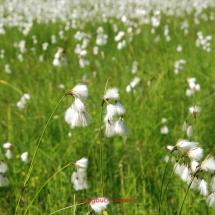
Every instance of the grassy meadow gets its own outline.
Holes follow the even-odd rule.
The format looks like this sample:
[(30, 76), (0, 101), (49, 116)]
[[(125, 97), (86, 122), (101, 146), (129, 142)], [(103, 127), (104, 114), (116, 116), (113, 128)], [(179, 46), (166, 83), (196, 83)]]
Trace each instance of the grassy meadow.
[[(77, 206), (75, 213), (73, 207), (61, 211), (55, 214), (87, 214), (91, 209), (90, 205), (83, 201), (96, 197), (108, 197), (112, 200), (103, 214), (145, 214), (175, 215), (179, 213), (188, 185), (174, 173), (170, 179), (160, 212), (158, 211), (160, 191), (162, 184), (162, 179), (166, 164), (163, 158), (171, 153), (165, 146), (170, 145), (174, 146), (180, 138), (198, 142), (200, 147), (204, 149), (204, 158), (209, 154), (215, 156), (215, 108), (215, 29), (214, 8), (203, 9), (197, 16), (193, 11), (182, 16), (151, 13), (149, 17), (155, 17), (160, 24), (154, 26), (151, 20), (147, 23), (141, 23), (139, 19), (126, 16), (122, 18), (114, 17), (94, 21), (78, 20), (72, 28), (72, 21), (68, 22), (60, 20), (43, 22), (32, 21), (32, 25), (25, 35), (23, 26), (4, 27), (5, 33), (0, 35), (0, 92), (1, 98), (0, 135), (0, 157), (8, 166), (8, 170), (5, 174), (9, 181), (9, 186), (0, 187), (0, 215), (15, 214), (17, 204), (40, 137), (50, 116), (63, 95), (79, 83), (87, 84), (90, 96), (84, 101), (87, 111), (92, 118), (89, 126), (72, 128), (64, 121), (64, 114), (74, 100), (74, 96), (66, 96), (55, 111), (43, 136), (36, 155), (30, 177), (25, 188), (16, 214), (48, 215), (60, 209), (80, 203), (85, 203)], [(124, 121), (130, 131), (129, 135), (108, 137), (104, 136), (105, 128), (103, 118), (106, 112), (106, 104), (101, 108), (102, 100), (105, 90), (113, 87), (119, 89), (120, 101), (126, 109)], [(85, 156), (89, 161), (87, 172), (88, 189), (75, 191), (71, 182), (71, 175), (75, 168), (72, 164), (61, 171), (47, 183), (35, 199), (27, 212), (27, 208), (37, 192), (49, 178), (67, 164), (78, 160)], [(194, 190), (190, 190), (183, 206), (182, 214), (214, 214), (214, 209), (208, 206), (205, 196)], [(66, 59), (66, 65), (54, 66), (53, 61), (58, 48), (64, 49), (61, 53)], [(186, 91), (189, 87), (189, 78), (195, 78), (199, 88), (187, 96)], [(188, 137), (182, 126), (186, 119), (193, 128), (193, 135)], [(26, 92), (31, 97), (22, 108), (18, 107), (17, 103)], [(7, 142), (11, 143), (12, 156), (9, 160), (5, 154), (6, 150), (2, 145)], [(164, 187), (173, 169), (173, 165), (170, 161), (165, 174)], [(100, 46), (95, 42), (98, 35), (107, 35), (106, 42)], [(195, 118), (188, 110), (194, 105), (199, 106), (200, 111)], [(23, 152), (29, 152), (29, 163), (22, 162), (20, 157)], [(137, 199), (137, 202), (123, 203), (118, 198)], [(197, 44), (198, 34), (204, 38), (208, 37), (208, 41)], [(135, 77), (139, 78), (135, 87), (127, 87)], [(78, 43), (86, 53), (75, 52)], [(162, 134), (161, 129), (166, 125), (168, 130)], [(182, 59), (179, 70), (175, 63)], [(121, 37), (115, 38), (120, 31), (124, 32)], [(101, 167), (101, 144), (103, 150)], [(101, 168), (103, 175), (103, 183), (101, 183)], [(168, 122), (161, 122), (164, 117)], [(202, 47), (208, 42), (207, 48)], [(54, 34), (56, 41), (52, 42)], [(207, 175), (202, 176), (209, 180)], [(47, 49), (43, 48), (48, 44)]]

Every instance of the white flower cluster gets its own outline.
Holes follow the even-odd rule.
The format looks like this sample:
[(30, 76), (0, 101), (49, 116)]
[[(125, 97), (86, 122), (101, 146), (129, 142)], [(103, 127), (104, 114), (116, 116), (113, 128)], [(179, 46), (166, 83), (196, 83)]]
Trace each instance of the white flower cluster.
[(0, 160), (0, 187), (8, 186), (9, 185), (9, 181), (7, 177), (6, 177), (4, 173), (8, 170), (8, 167), (6, 163), (2, 160)]
[(3, 148), (7, 149), (6, 150), (5, 156), (9, 159), (13, 158), (12, 157), (12, 155), (13, 145), (11, 143), (7, 142), (3, 144)]
[(27, 100), (30, 100), (30, 95), (26, 93), (21, 97), (20, 101), (17, 102), (17, 107), (20, 109), (24, 109), (25, 105)]
[(133, 80), (129, 83), (130, 84), (126, 86), (126, 92), (129, 93), (132, 91), (135, 95), (137, 93), (136, 88), (136, 87), (141, 81), (142, 80), (138, 77), (137, 77), (133, 78)]
[[(168, 162), (171, 156), (171, 162), (175, 163), (174, 164), (174, 172), (180, 177), (182, 181), (186, 182), (190, 189), (199, 190), (200, 194), (206, 197), (206, 200), (209, 206), (215, 207), (215, 161), (214, 157), (210, 157), (209, 154), (201, 163), (200, 161), (203, 157), (203, 149), (197, 146), (200, 144), (197, 142), (190, 141), (182, 139), (177, 142), (175, 146), (168, 145), (166, 148), (171, 151), (170, 155), (165, 157), (165, 161)], [(191, 137), (193, 133), (193, 129), (186, 119), (183, 125), (182, 129), (186, 131), (188, 137)], [(199, 114), (200, 108), (195, 105), (193, 107), (189, 108), (189, 112), (195, 117), (198, 112)], [(212, 175), (212, 177), (207, 177), (207, 173)], [(210, 184), (209, 182), (210, 179)]]
[(168, 125), (167, 127), (167, 122), (168, 122), (166, 118), (162, 118), (161, 122), (163, 125), (160, 130), (160, 133), (163, 134), (168, 134), (169, 132)]
[(179, 44), (176, 49), (178, 51), (176, 52), (181, 52), (183, 49), (181, 44)]
[(74, 163), (73, 164), (77, 167), (77, 171), (73, 172), (71, 178), (71, 182), (73, 183), (74, 187), (74, 188), (76, 191), (86, 189), (88, 188), (88, 185), (86, 177), (86, 171), (88, 163), (88, 159), (87, 158), (83, 158), (79, 160)]
[(2, 49), (0, 51), (0, 58), (3, 59), (4, 59), (5, 51), (6, 50)]
[(132, 71), (131, 71), (133, 74), (137, 72), (137, 70), (138, 62), (136, 61), (135, 60), (132, 64)]
[(185, 60), (181, 59), (180, 60), (175, 62), (174, 67), (174, 73), (176, 74), (180, 73), (178, 72), (184, 69), (183, 65), (187, 62)]
[(124, 46), (125, 48), (126, 42), (123, 38), (125, 34), (123, 31), (119, 31), (117, 35), (115, 37), (115, 41), (118, 42), (117, 47), (120, 51)]
[(55, 35), (51, 35), (51, 43), (54, 44), (57, 42), (56, 36)]
[(78, 56), (79, 60), (79, 64), (81, 68), (84, 68), (85, 66), (90, 64), (90, 61), (86, 58), (87, 52), (87, 50), (86, 49), (89, 42), (91, 38), (91, 35), (89, 34), (87, 34), (83, 32), (77, 32), (74, 37), (76, 39), (81, 41), (82, 39), (82, 44), (77, 44), (74, 51)]
[(66, 66), (67, 64), (67, 58), (64, 52), (64, 49), (62, 48), (58, 48), (57, 52), (56, 52), (54, 57), (53, 64), (55, 66)]
[(20, 49), (20, 53), (25, 53), (27, 51), (26, 46), (25, 48), (26, 42), (23, 40), (22, 40), (17, 44), (15, 41), (14, 46), (15, 48), (19, 48)]
[[(103, 100), (102, 105), (105, 103), (103, 102), (107, 102), (106, 113), (105, 117), (104, 118), (105, 127), (106, 127), (105, 131), (105, 135), (108, 137), (114, 136), (116, 134), (122, 135), (127, 135), (129, 132), (129, 130), (125, 124), (124, 121), (123, 115), (124, 115), (126, 111), (122, 104), (118, 101), (119, 97), (119, 93), (117, 88), (112, 88), (108, 89), (103, 97)], [(115, 103), (116, 104), (112, 104), (108, 102), (113, 100)], [(115, 118), (118, 114), (119, 118), (118, 120), (115, 120)]]
[(202, 45), (203, 50), (207, 51), (208, 52), (212, 51), (211, 50), (210, 42), (209, 41), (213, 38), (211, 37), (213, 36), (209, 35), (205, 37), (203, 35), (201, 31), (199, 31), (198, 33), (197, 31), (197, 36), (198, 38), (196, 40), (196, 45), (197, 47), (201, 47)]
[(164, 36), (166, 37), (166, 41), (170, 41), (171, 39), (170, 35), (169, 34), (169, 29), (168, 25), (165, 25), (164, 28)]
[(94, 55), (98, 55), (99, 51), (99, 47), (98, 46), (94, 46), (93, 49), (93, 53)]
[(102, 45), (106, 45), (107, 43), (108, 36), (109, 35), (105, 34), (104, 33), (103, 27), (99, 27), (97, 30), (96, 44), (100, 46)]
[[(188, 120), (185, 120), (182, 127), (182, 130), (186, 132), (187, 136), (188, 137), (190, 138), (193, 134), (193, 128), (191, 124)], [(196, 118), (196, 114), (200, 112), (200, 107), (195, 105), (189, 108), (189, 113), (193, 115), (194, 118)]]
[(28, 152), (23, 152), (25, 153), (22, 153), (20, 157), (21, 159), (24, 163), (28, 163), (29, 161)]
[(187, 35), (189, 32), (189, 24), (187, 20), (186, 20), (182, 22), (181, 25), (180, 29), (184, 31), (184, 35)]
[[(86, 175), (86, 171), (88, 164), (88, 159), (84, 157), (79, 160), (73, 163), (77, 168), (77, 170), (72, 173), (71, 180), (74, 186), (74, 189), (77, 191), (85, 189), (88, 189), (88, 184)], [(92, 198), (90, 202), (89, 203), (91, 207), (95, 212), (99, 214), (104, 210), (105, 210), (107, 206), (109, 203), (109, 199), (104, 197), (100, 197), (98, 198)], [(90, 212), (86, 214), (91, 214), (91, 212)]]
[(192, 77), (194, 78), (188, 78), (187, 81), (189, 85), (189, 87), (190, 88), (186, 89), (186, 93), (185, 93), (188, 97), (194, 94), (195, 94), (196, 91), (200, 91), (201, 89), (200, 84), (197, 84), (196, 82), (196, 78)]
[(194, 118), (196, 118), (196, 114), (200, 112), (200, 107), (195, 105), (189, 108), (189, 113), (193, 114)]
[(151, 18), (151, 23), (153, 28), (151, 29), (151, 33), (154, 34), (155, 32), (155, 27), (156, 29), (159, 25), (160, 26), (161, 15), (159, 10), (157, 10), (157, 12), (156, 10)]
[(104, 197), (96, 197), (98, 198), (93, 198), (90, 203), (90, 205), (95, 212), (99, 214), (104, 210), (108, 207), (107, 206), (110, 202), (108, 198)]
[(11, 70), (9, 64), (6, 64), (5, 67), (5, 72), (9, 74), (11, 73)]
[(65, 94), (68, 95), (72, 95), (76, 98), (75, 99), (72, 105), (67, 110), (65, 113), (65, 121), (72, 127), (70, 128), (79, 127), (84, 127), (89, 125), (91, 119), (88, 113), (86, 112), (84, 102), (83, 104), (82, 100), (87, 98), (88, 94), (88, 89), (86, 85), (82, 84), (78, 84), (70, 91)]
[(182, 129), (184, 132), (185, 130), (187, 134), (187, 138), (188, 136), (190, 138), (193, 134), (193, 128), (191, 124), (190, 125), (186, 119), (184, 123), (183, 124)]
[(50, 43), (46, 42), (42, 44), (42, 48), (44, 52), (45, 51), (48, 49), (49, 44)]
[(37, 35), (32, 35), (32, 39), (34, 44), (37, 44), (38, 42), (36, 36)]

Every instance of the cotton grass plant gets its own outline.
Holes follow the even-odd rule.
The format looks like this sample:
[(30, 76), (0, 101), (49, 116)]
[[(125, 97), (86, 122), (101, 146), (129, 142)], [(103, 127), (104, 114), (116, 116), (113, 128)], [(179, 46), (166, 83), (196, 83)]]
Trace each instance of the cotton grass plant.
[[(74, 106), (75, 106), (72, 111), (68, 109), (65, 114), (65, 121), (71, 125), (71, 127), (80, 126), (87, 126), (89, 123), (89, 118), (85, 110), (83, 103), (79, 100), (76, 99), (85, 99), (88, 95), (88, 90), (86, 86), (85, 85), (77, 84), (73, 89), (69, 91), (62, 97), (49, 118), (41, 135), (36, 148), (26, 177), (24, 183), (21, 194), (16, 207), (16, 211), (15, 214), (17, 214), (19, 209), (20, 203), (21, 198), (22, 200), (23, 193), (27, 185), (27, 183), (29, 179), (34, 165), (35, 159), (37, 153), (43, 136), (48, 126), (50, 121), (59, 105), (67, 95), (72, 95), (75, 97), (75, 101), (73, 105)], [(79, 161), (75, 163), (79, 168), (82, 163), (82, 167), (78, 171), (73, 173), (72, 177), (72, 181), (74, 184), (75, 190), (83, 189), (88, 187), (87, 184), (85, 177), (85, 173), (83, 170), (83, 162)], [(36, 197), (42, 189), (54, 176), (65, 168), (70, 165), (66, 165), (66, 166), (56, 173), (50, 178), (48, 180), (41, 188), (36, 194), (27, 208), (25, 212), (25, 214), (30, 207)], [(87, 116), (88, 118), (85, 117)]]
[[(206, 197), (206, 201), (210, 207), (214, 207), (213, 188), (213, 177), (215, 170), (215, 161), (213, 156), (207, 155), (203, 160), (203, 149), (199, 147), (199, 143), (191, 141), (184, 139), (180, 139), (175, 146), (168, 145), (166, 147), (170, 152), (166, 159), (167, 164), (164, 171), (160, 193), (159, 206), (159, 214), (162, 207), (162, 203), (171, 179), (173, 173), (177, 174), (183, 182), (187, 183), (187, 187), (185, 195), (183, 199), (182, 204), (178, 213), (181, 214), (188, 193), (190, 189), (197, 190), (201, 195)], [(193, 129), (191, 125), (188, 125), (188, 119), (186, 119), (182, 127), (182, 130), (185, 130), (188, 138), (191, 138), (193, 135)], [(174, 167), (167, 181), (164, 191), (163, 190), (163, 185), (167, 167), (170, 162), (172, 162)], [(200, 110), (199, 106), (194, 105), (194, 106), (189, 108), (189, 112), (195, 120), (197, 120), (196, 115)], [(209, 196), (209, 184), (211, 184), (210, 190), (212, 192)], [(208, 175), (207, 174), (211, 175), (211, 179)]]
[[(23, 186), (21, 195), (18, 201), (15, 214), (17, 214), (19, 210), (21, 200), (28, 181), (30, 177), (33, 167), (35, 160), (36, 155), (41, 142), (41, 140), (49, 123), (57, 108), (65, 97), (65, 96), (70, 95), (74, 96), (74, 101), (72, 105), (65, 113), (65, 121), (73, 128), (78, 126), (83, 127), (89, 125), (89, 120), (90, 118), (86, 112), (85, 107), (81, 100), (86, 99), (88, 95), (88, 90), (87, 86), (82, 84), (78, 84), (71, 90), (66, 93), (65, 94), (55, 108), (47, 122), (38, 143), (32, 160), (29, 168), (28, 173)], [(71, 180), (74, 186), (74, 190), (77, 191), (81, 190), (88, 189), (88, 184), (86, 175), (86, 171), (88, 163), (88, 158), (83, 158), (73, 163), (78, 169), (72, 173)], [(103, 97), (102, 105), (111, 99), (115, 100), (115, 104), (114, 109), (114, 112), (112, 108), (111, 112), (107, 113), (106, 118), (114, 123), (112, 118), (116, 112), (122, 116), (125, 112), (124, 108), (118, 101), (119, 97), (118, 90), (119, 89), (113, 88), (108, 90)], [(109, 200), (104, 202), (105, 197), (97, 197), (95, 202), (91, 201), (90, 204), (92, 208), (96, 213), (100, 214), (106, 208), (109, 203)], [(72, 163), (69, 163), (54, 174), (47, 180), (37, 192), (31, 201), (28, 205), (24, 213), (26, 214), (32, 205), (35, 199), (48, 182), (52, 179), (59, 173), (70, 165)], [(114, 127), (114, 132), (117, 134), (123, 135), (127, 134), (128, 129), (124, 124), (120, 125), (116, 121)], [(8, 184), (6, 176), (3, 174), (6, 170), (6, 165), (2, 161), (2, 172), (1, 185), (5, 186)], [(102, 195), (104, 194), (103, 187), (104, 186), (103, 182), (102, 151), (102, 146), (100, 152), (101, 183), (102, 191)], [(75, 194), (74, 195), (74, 214), (76, 213), (76, 209)], [(26, 155), (21, 155), (23, 160), (27, 161)], [(107, 129), (106, 134), (107, 136)]]

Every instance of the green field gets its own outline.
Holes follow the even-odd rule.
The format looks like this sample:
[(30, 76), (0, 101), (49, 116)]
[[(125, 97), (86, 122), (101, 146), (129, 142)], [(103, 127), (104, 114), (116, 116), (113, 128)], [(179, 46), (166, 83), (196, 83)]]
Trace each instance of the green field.
[[(174, 168), (172, 162), (168, 163), (166, 172), (164, 158), (171, 153), (165, 146), (170, 145), (175, 146), (180, 139), (198, 142), (200, 147), (204, 149), (204, 159), (209, 153), (215, 157), (215, 108), (215, 15), (213, 7), (203, 7), (199, 10), (195, 10), (178, 15), (174, 10), (172, 15), (150, 11), (145, 18), (128, 13), (120, 17), (106, 14), (103, 18), (75, 19), (68, 16), (66, 21), (57, 17), (55, 21), (48, 19), (39, 22), (37, 18), (16, 24), (7, 22), (3, 18), (13, 17), (13, 11), (1, 12), (2, 25), (0, 29), (0, 93), (1, 97), (0, 132), (0, 158), (9, 166), (5, 174), (9, 181), (9, 185), (0, 187), (0, 215), (18, 214), (45, 215), (75, 204), (84, 203), (76, 206), (76, 213), (73, 207), (60, 211), (55, 214), (86, 214), (92, 209), (86, 201), (98, 197), (107, 197), (112, 200), (106, 209), (108, 214), (146, 215), (150, 214), (175, 215), (179, 213), (188, 185), (175, 174), (171, 176), (159, 214), (159, 199), (164, 171), (163, 193), (168, 179)], [(124, 121), (131, 132), (125, 136), (115, 135), (111, 137), (105, 136), (105, 126), (103, 119), (106, 113), (106, 103), (101, 107), (104, 92), (110, 88), (118, 88), (120, 96), (119, 100), (126, 110)], [(74, 101), (74, 97), (70, 95), (64, 97), (54, 113), (53, 110), (64, 95), (79, 83), (85, 84), (90, 94), (84, 102), (87, 111), (92, 118), (89, 126), (72, 128), (65, 122), (64, 114)], [(71, 164), (53, 177), (37, 195), (28, 211), (26, 210), (37, 192), (50, 177), (66, 165), (85, 157), (89, 162), (86, 172), (89, 188), (75, 192), (70, 178), (76, 167)], [(208, 206), (204, 196), (197, 190), (189, 190), (181, 214), (214, 214), (214, 209)], [(192, 125), (194, 134), (188, 138), (186, 132), (181, 130), (185, 120)], [(61, 47), (60, 55), (65, 65), (53, 66), (54, 55)], [(210, 174), (201, 171), (199, 178), (208, 181), (208, 196), (211, 192), (210, 183)], [(7, 142), (11, 143), (12, 158), (7, 159), (6, 150), (2, 145)], [(19, 102), (23, 94), (30, 94), (30, 99), (22, 106)], [(25, 189), (22, 188), (33, 159), (33, 167)], [(195, 105), (201, 107), (195, 118), (189, 108)], [(23, 152), (28, 152), (29, 163), (22, 162), (20, 157)], [(40, 138), (48, 120), (53, 112), (51, 119), (40, 142)], [(134, 78), (139, 78), (135, 87), (131, 83)], [(178, 161), (183, 153), (180, 152), (175, 157)], [(33, 158), (39, 141), (39, 146), (34, 161)], [(168, 129), (162, 133), (161, 129), (166, 125)], [(196, 78), (191, 84), (190, 78)], [(186, 157), (186, 165), (190, 161)], [(29, 30), (26, 23), (30, 23)]]

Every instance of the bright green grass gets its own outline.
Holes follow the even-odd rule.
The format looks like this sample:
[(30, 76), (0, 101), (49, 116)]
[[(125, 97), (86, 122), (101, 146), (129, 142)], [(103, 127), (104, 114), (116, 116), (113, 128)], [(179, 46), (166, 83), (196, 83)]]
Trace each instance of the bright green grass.
[[(5, 58), (0, 60), (1, 78), (24, 93), (30, 93), (31, 99), (23, 110), (19, 110), (16, 105), (22, 95), (10, 87), (0, 84), (1, 100), (0, 139), (2, 144), (8, 141), (14, 145), (13, 158), (9, 161), (4, 155), (5, 151), (1, 146), (1, 157), (9, 165), (9, 170), (6, 174), (10, 182), (8, 187), (0, 188), (0, 214), (5, 215), (14, 214), (16, 203), (19, 196), (30, 164), (23, 164), (20, 160), (20, 153), (28, 151), (32, 157), (41, 132), (51, 113), (63, 94), (81, 82), (82, 74), (87, 74), (90, 80), (88, 87), (90, 96), (87, 101), (87, 109), (93, 119), (89, 127), (71, 129), (64, 121), (64, 113), (73, 101), (73, 97), (66, 97), (54, 114), (60, 117), (51, 120), (38, 151), (32, 173), (23, 196), (18, 214), (23, 214), (28, 204), (38, 189), (58, 170), (65, 165), (86, 156), (89, 160), (89, 167), (87, 173), (89, 184), (89, 190), (75, 192), (77, 198), (89, 198), (101, 196), (101, 191), (99, 161), (99, 143), (100, 110), (101, 100), (107, 79), (109, 78), (108, 87), (117, 87), (120, 92), (120, 100), (127, 110), (125, 120), (132, 133), (126, 138), (118, 136), (103, 139), (104, 149), (103, 157), (104, 197), (138, 198), (138, 203), (112, 203), (107, 207), (108, 214), (157, 214), (160, 188), (162, 176), (165, 165), (163, 160), (168, 151), (161, 148), (167, 145), (175, 145), (179, 138), (187, 138), (181, 130), (182, 125), (188, 114), (188, 108), (195, 104), (201, 106), (201, 112), (193, 125), (194, 131), (193, 141), (200, 142), (200, 146), (204, 149), (205, 155), (210, 152), (215, 155), (214, 141), (215, 137), (214, 107), (215, 75), (214, 71), (215, 63), (214, 20), (204, 21), (200, 18), (201, 24), (193, 25), (193, 15), (188, 15), (183, 18), (169, 17), (162, 15), (161, 24), (156, 30), (156, 34), (151, 34), (151, 25), (140, 26), (141, 34), (134, 35), (132, 43), (127, 42), (126, 47), (121, 50), (117, 50), (117, 43), (113, 40), (117, 33), (112, 32), (112, 23), (87, 23), (83, 29), (72, 29), (64, 31), (66, 40), (59, 40), (58, 33), (65, 25), (61, 23), (34, 24), (28, 36), (24, 37), (16, 28), (6, 29), (6, 34), (0, 36), (0, 47), (5, 50)], [(54, 211), (73, 204), (74, 190), (70, 178), (75, 167), (71, 166), (56, 176), (41, 192), (27, 214), (49, 214)], [(170, 182), (162, 208), (161, 215), (178, 214), (187, 186), (175, 174)], [(81, 69), (78, 63), (78, 58), (74, 51), (76, 44), (81, 43), (73, 38), (77, 30), (90, 33), (92, 37), (87, 48), (88, 52), (87, 57), (90, 61), (90, 66)], [(203, 197), (191, 190), (184, 205), (183, 214), (213, 214), (213, 210), (207, 207)], [(96, 31), (99, 26), (103, 26), (105, 34), (108, 34), (108, 44), (99, 48), (105, 55), (104, 60), (101, 55), (93, 55), (92, 50), (95, 45)], [(69, 61), (69, 66), (57, 68), (52, 65), (53, 58), (58, 47), (64, 48)], [(202, 31), (204, 36), (212, 35), (210, 54), (195, 45), (197, 31)], [(196, 77), (197, 81), (201, 86), (201, 91), (194, 96), (188, 98), (184, 93), (188, 85), (186, 81), (187, 77)], [(125, 92), (125, 88), (135, 76), (141, 77), (143, 90), (135, 94)], [(13, 43), (25, 40), (28, 51), (23, 54), (24, 62), (19, 62), (17, 58), (18, 49), (13, 48)], [(187, 61), (184, 67), (184, 71), (180, 71), (178, 75), (174, 75), (174, 62), (182, 58)], [(160, 134), (161, 120), (164, 117), (168, 119), (169, 134), (165, 135)], [(186, 19), (190, 26), (188, 35), (184, 35), (179, 25)], [(166, 23), (169, 27), (171, 42), (166, 42), (163, 33)], [(77, 207), (77, 214), (85, 214), (88, 210), (88, 204)], [(132, 61), (138, 61), (138, 71), (135, 75), (131, 73)], [(112, 19), (118, 26), (119, 30), (126, 31), (127, 27), (119, 21)], [(9, 64), (12, 71), (10, 75), (4, 72), (4, 64)], [(51, 34), (57, 35), (57, 43), (52, 46), (51, 41)], [(49, 42), (48, 51), (41, 50), (43, 42)], [(176, 52), (177, 44), (182, 44), (183, 52)], [(32, 41), (32, 35), (36, 35), (38, 42), (35, 46)], [(71, 209), (60, 212), (59, 214), (73, 214)], [(35, 47), (36, 55), (31, 54), (30, 47)], [(41, 54), (45, 57), (43, 63), (38, 60)], [(66, 89), (60, 89), (58, 84), (64, 84)], [(97, 71), (97, 76), (93, 78), (93, 71)], [(167, 171), (168, 176), (172, 170), (172, 166)], [(157, 156), (151, 159), (154, 154), (160, 150)], [(160, 41), (154, 41), (159, 34)], [(68, 137), (68, 132), (72, 132), (72, 136)], [(211, 11), (203, 11), (208, 15)], [(146, 84), (151, 80), (151, 86)]]

